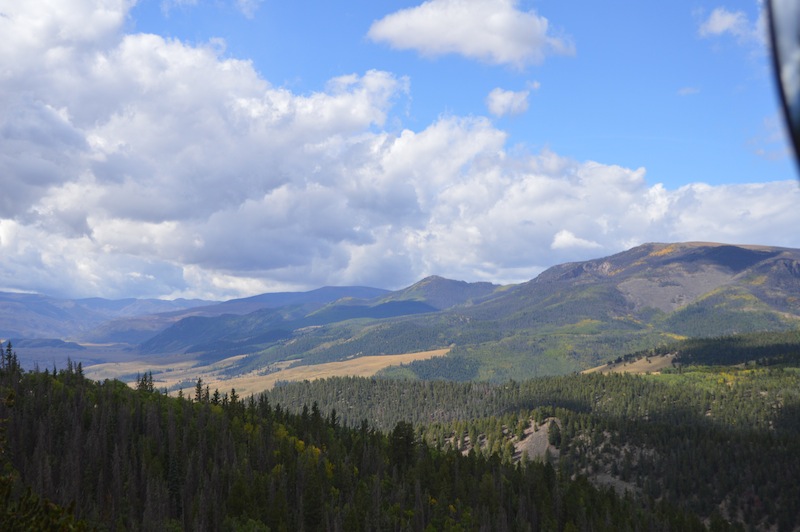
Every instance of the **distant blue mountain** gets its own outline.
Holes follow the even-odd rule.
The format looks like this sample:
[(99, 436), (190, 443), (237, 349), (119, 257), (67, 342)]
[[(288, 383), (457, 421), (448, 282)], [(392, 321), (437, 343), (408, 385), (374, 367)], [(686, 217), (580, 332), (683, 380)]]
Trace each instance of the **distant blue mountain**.
[(203, 305), (207, 305), (210, 301), (181, 299), (173, 300), (147, 299), (132, 299), (110, 300), (101, 298), (71, 299), (56, 298), (38, 294), (0, 292), (0, 338), (51, 338), (74, 339), (78, 338), (87, 331), (109, 320), (174, 311), (180, 311)]

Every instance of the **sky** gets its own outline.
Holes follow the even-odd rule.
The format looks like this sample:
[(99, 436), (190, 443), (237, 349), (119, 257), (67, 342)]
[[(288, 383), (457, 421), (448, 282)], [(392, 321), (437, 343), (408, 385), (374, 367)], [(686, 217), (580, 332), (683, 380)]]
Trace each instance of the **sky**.
[(328, 285), (357, 285), (399, 289), (430, 275), (503, 284), (528, 281), (552, 265), (607, 256), (646, 242), (706, 241), (800, 247), (800, 188), (773, 81), (763, 6), (758, 0), (669, 2), (509, 0), (343, 1), (205, 0), (0, 0), (0, 291), (36, 292), (62, 297), (137, 297), (226, 299), (268, 292), (306, 290)]

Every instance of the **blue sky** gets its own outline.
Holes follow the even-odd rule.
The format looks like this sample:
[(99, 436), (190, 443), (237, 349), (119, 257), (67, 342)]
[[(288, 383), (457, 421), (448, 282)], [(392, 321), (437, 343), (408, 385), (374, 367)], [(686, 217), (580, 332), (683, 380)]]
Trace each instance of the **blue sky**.
[[(410, 78), (410, 92), (395, 110), (398, 123), (413, 129), (425, 127), (442, 114), (491, 116), (485, 98), (495, 88), (527, 94), (527, 110), (511, 117), (493, 117), (495, 123), (510, 134), (509, 142), (537, 150), (544, 148), (581, 160), (591, 159), (631, 167), (646, 166), (650, 179), (676, 186), (694, 181), (720, 183), (783, 180), (794, 171), (782, 135), (771, 71), (759, 19), (761, 7), (756, 1), (646, 4), (617, 1), (599, 3), (519, 2), (512, 9), (546, 18), (554, 35), (570, 45), (568, 53), (546, 52), (543, 60), (528, 59), (521, 65), (469, 58), (459, 53), (432, 54), (419, 47), (408, 49), (369, 35), (372, 25), (393, 13), (418, 6), (419, 2), (272, 2), (254, 3), (248, 17), (234, 4), (215, 2), (176, 3), (140, 1), (131, 13), (133, 29), (200, 44), (219, 38), (225, 41), (225, 56), (251, 60), (258, 73), (271, 83), (302, 94), (323, 90), (327, 81), (341, 75), (379, 69)], [(739, 24), (702, 31), (716, 10), (736, 16)]]
[(431, 273), (468, 281), (521, 282), (560, 262), (598, 258), (644, 242), (697, 240), (799, 247), (800, 195), (773, 84), (761, 3), (754, 0), (662, 3), (477, 0), (290, 2), (245, 0), (44, 0), (34, 3), (0, 3), (0, 120), (0, 172), (4, 193), (0, 201), (0, 290), (34, 291), (66, 296), (230, 298), (264, 292), (349, 284), (401, 288)]

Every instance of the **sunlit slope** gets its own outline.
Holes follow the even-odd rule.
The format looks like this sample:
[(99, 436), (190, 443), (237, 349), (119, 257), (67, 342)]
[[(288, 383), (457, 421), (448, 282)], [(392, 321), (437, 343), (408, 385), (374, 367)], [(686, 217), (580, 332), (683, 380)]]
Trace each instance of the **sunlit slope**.
[[(482, 344), (457, 345), (452, 354), (480, 361), (482, 366), (475, 377), (499, 380), (524, 376), (563, 373), (596, 365), (621, 354), (662, 344), (681, 337), (698, 337), (794, 328), (798, 326), (800, 283), (799, 250), (753, 246), (732, 246), (702, 243), (647, 244), (607, 258), (556, 266), (530, 281), (485, 304), (463, 311), (465, 316), (488, 327), (492, 323), (500, 339)], [(423, 364), (418, 364), (421, 376), (426, 373)]]
[(362, 357), (392, 355), (448, 349), (448, 355), (383, 370), (384, 375), (427, 379), (482, 380), (502, 381), (542, 375), (564, 374), (600, 365), (623, 354), (646, 349), (687, 337), (709, 337), (748, 332), (791, 330), (800, 326), (800, 250), (759, 246), (737, 246), (707, 243), (646, 244), (609, 257), (555, 266), (529, 282), (508, 286), (458, 282), (431, 276), (408, 288), (369, 299), (346, 297), (323, 304), (295, 304), (263, 309), (244, 315), (184, 318), (140, 346), (142, 363), (154, 356), (177, 354), (199, 367), (236, 356), (237, 363), (226, 369), (227, 378), (257, 372), (276, 365), (310, 366)]

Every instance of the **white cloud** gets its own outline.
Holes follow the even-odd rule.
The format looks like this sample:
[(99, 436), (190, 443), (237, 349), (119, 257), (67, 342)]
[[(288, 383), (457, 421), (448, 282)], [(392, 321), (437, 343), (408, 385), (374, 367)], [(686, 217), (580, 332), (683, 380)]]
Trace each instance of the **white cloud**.
[(701, 91), (698, 88), (694, 87), (683, 87), (678, 90), (678, 95), (681, 96), (688, 96), (696, 94), (697, 94)]
[(568, 38), (553, 36), (547, 19), (532, 11), (521, 11), (517, 9), (518, 0), (430, 0), (418, 6), (401, 10), (373, 23), (367, 35), (375, 41), (388, 43), (396, 49), (415, 50), (426, 56), (438, 56), (448, 54), (456, 54), (493, 64), (506, 64), (521, 68), (527, 65), (541, 63), (548, 54), (574, 54), (574, 47)]
[(718, 35), (729, 33), (738, 36), (747, 34), (750, 25), (744, 12), (740, 11), (732, 12), (720, 7), (713, 10), (710, 15), (700, 27), (699, 30), (701, 36)]
[(578, 237), (568, 230), (560, 230), (554, 237), (550, 248), (555, 250), (564, 249), (575, 248), (588, 249), (595, 249), (602, 248), (602, 246), (596, 242), (591, 241)]
[(236, 0), (236, 7), (248, 18), (253, 18), (260, 5), (264, 0)]
[(524, 113), (528, 108), (528, 101), (529, 91), (521, 91), (517, 92), (504, 90), (499, 88), (495, 88), (488, 94), (486, 102), (489, 112), (494, 115), (500, 117), (508, 115), (518, 115)]
[[(324, 285), (358, 284), (397, 288), (434, 273), (458, 279), (515, 282), (530, 279), (547, 266), (564, 261), (594, 258), (646, 241), (701, 240), (797, 245), (800, 193), (795, 182), (721, 186), (694, 184), (672, 191), (646, 182), (644, 170), (572, 160), (547, 151), (536, 154), (506, 148), (507, 134), (483, 117), (444, 116), (418, 130), (386, 128), (396, 101), (409, 93), (409, 81), (387, 72), (373, 71), (334, 78), (321, 92), (300, 95), (262, 80), (249, 62), (225, 58), (218, 43), (194, 46), (152, 35), (121, 33), (129, 4), (61, 0), (48, 10), (35, 3), (16, 2), (0, 21), (3, 89), (0, 93), (0, 257), (0, 289), (33, 290), (62, 295), (232, 297), (270, 290), (306, 289)], [(77, 22), (74, 13), (99, 22), (91, 28)]]
[(764, 45), (766, 40), (766, 21), (763, 6), (759, 4), (759, 17), (752, 23), (745, 11), (732, 11), (722, 7), (715, 8), (708, 17), (704, 18), (698, 29), (699, 36), (707, 38), (728, 35), (734, 36), (740, 44), (751, 44)]

